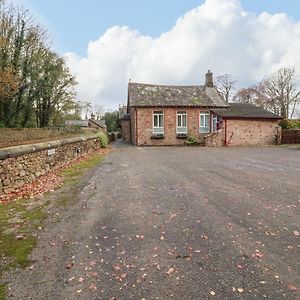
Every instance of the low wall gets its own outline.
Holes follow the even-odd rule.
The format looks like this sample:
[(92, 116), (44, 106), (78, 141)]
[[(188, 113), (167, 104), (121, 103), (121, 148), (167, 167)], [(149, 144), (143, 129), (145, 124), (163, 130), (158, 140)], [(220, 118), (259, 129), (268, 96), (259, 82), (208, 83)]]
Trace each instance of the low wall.
[(71, 161), (96, 149), (100, 148), (100, 141), (97, 134), (89, 137), (81, 137), (71, 138), (43, 143), (42, 143), (11, 147), (0, 149), (0, 194), (9, 192), (16, 188), (20, 187), (26, 183), (32, 182), (40, 176), (45, 174), (51, 170), (67, 162)]
[(206, 136), (205, 135), (204, 141), (205, 139), (205, 146), (212, 147), (219, 147), (223, 146), (223, 130), (221, 129), (216, 132), (210, 134)]

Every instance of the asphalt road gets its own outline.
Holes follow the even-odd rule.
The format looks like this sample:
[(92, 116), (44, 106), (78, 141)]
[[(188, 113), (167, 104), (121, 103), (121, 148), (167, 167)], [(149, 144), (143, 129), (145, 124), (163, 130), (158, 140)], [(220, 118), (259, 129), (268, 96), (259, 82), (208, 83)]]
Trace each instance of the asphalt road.
[[(157, 147), (149, 148), (125, 147), (115, 149), (107, 156), (104, 162), (86, 175), (77, 186), (69, 190), (75, 199), (68, 208), (49, 211), (50, 218), (39, 232), (39, 242), (31, 257), (34, 262), (28, 268), (14, 272), (9, 278), (8, 299), (147, 299), (298, 299), (300, 286), (299, 265), (300, 249), (299, 242), (300, 220), (299, 215), (300, 193), (300, 148), (286, 147), (239, 148)], [(61, 192), (57, 191), (51, 197), (59, 197)]]

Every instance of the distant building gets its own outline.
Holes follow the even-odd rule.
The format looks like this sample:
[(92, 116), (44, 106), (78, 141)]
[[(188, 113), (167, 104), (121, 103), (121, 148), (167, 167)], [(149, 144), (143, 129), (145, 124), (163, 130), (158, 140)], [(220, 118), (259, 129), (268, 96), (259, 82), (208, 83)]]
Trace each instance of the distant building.
[(106, 132), (106, 127), (105, 120), (95, 120), (95, 118), (94, 114), (92, 114), (90, 119), (84, 120), (67, 120), (64, 124), (68, 127), (75, 126), (79, 126), (84, 129), (89, 128), (93, 128), (98, 129), (104, 132)]

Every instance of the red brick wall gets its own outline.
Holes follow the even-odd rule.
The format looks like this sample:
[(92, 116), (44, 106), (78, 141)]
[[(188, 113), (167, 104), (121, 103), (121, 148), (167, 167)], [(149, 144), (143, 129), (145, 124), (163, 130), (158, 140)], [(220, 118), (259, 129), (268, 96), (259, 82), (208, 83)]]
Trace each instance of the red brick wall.
[(136, 133), (135, 135), (136, 131), (136, 110), (133, 108), (132, 107), (130, 112), (131, 118), (131, 143), (135, 145), (137, 145), (136, 142)]
[[(182, 108), (137, 108), (137, 129), (136, 131), (135, 124), (135, 120), (136, 110), (134, 109), (131, 110), (132, 126), (132, 133), (133, 143), (139, 145), (183, 145), (185, 140), (176, 138), (176, 123), (177, 111), (187, 111), (188, 127), (188, 134), (193, 136), (199, 141), (197, 142), (203, 143), (205, 134), (199, 134), (199, 119), (200, 109), (196, 108), (190, 108), (186, 109)], [(153, 134), (153, 111), (164, 111), (164, 139), (150, 139)], [(137, 132), (137, 143), (135, 143), (135, 133)]]
[[(227, 121), (227, 142), (229, 142), (228, 146), (247, 145), (269, 145), (276, 144), (276, 136), (278, 133), (278, 120), (238, 120), (232, 119)], [(223, 124), (224, 127), (224, 121)]]

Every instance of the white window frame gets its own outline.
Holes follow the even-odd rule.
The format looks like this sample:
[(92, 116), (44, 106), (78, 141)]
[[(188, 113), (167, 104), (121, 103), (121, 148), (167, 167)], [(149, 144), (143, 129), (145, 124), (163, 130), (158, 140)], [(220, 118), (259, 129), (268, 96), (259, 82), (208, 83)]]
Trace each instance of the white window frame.
[[(176, 133), (179, 134), (187, 134), (187, 111), (177, 111), (176, 118)], [(185, 116), (186, 124), (186, 126), (184, 126), (182, 125), (183, 121), (183, 116)], [(181, 123), (179, 127), (178, 120), (180, 117), (180, 123)]]
[[(210, 133), (210, 112), (206, 112), (208, 111), (204, 112), (200, 112), (199, 117), (199, 132), (202, 133)], [(204, 124), (202, 124), (201, 119), (202, 116), (204, 116)], [(205, 121), (206, 118), (206, 123)], [(208, 126), (205, 126), (206, 125)]]
[[(164, 112), (162, 111), (153, 111), (153, 134), (164, 134)], [(158, 123), (157, 121), (158, 125), (157, 123), (158, 126), (155, 126), (155, 117), (159, 118), (158, 119)], [(162, 122), (160, 122), (160, 116), (162, 116)], [(161, 123), (163, 124), (160, 124)], [(161, 125), (163, 126), (160, 126)]]

